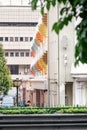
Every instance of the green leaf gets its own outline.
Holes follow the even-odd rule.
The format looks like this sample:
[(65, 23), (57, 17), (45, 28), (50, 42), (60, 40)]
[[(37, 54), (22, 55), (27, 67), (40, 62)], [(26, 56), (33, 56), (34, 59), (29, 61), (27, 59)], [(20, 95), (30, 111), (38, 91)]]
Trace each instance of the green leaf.
[(74, 0), (69, 0), (69, 1), (73, 8), (74, 2), (76, 0), (72, 1)]
[(56, 0), (52, 0), (52, 5), (55, 6), (56, 4)]
[(52, 27), (52, 31), (53, 30), (56, 28), (57, 24), (57, 22), (55, 22)]
[(47, 10), (51, 10), (50, 9), (51, 4), (50, 1), (47, 1), (47, 2), (46, 6)]
[(54, 30), (58, 35), (59, 33), (59, 31), (62, 30), (62, 29), (64, 25), (63, 21), (64, 23), (64, 21), (61, 20), (63, 19), (59, 19), (59, 21), (54, 24), (52, 28), (52, 30)]
[(87, 3), (87, 0), (80, 0), (81, 5), (82, 4)]
[(63, 4), (66, 4), (67, 0), (62, 0)]
[(52, 27), (52, 31), (53, 30), (58, 34), (59, 33), (58, 26), (58, 22), (55, 22)]
[(68, 21), (71, 21), (73, 16), (72, 14), (69, 14), (67, 18), (68, 18)]
[(86, 38), (87, 30), (87, 29), (83, 29), (85, 30), (82, 30), (81, 37), (82, 38)]
[(60, 10), (60, 15), (63, 15), (65, 12), (66, 16), (69, 12), (70, 11), (71, 7), (65, 7)]
[(62, 29), (64, 25), (64, 21), (61, 21), (59, 25), (58, 24), (59, 31), (62, 30)]
[(60, 3), (62, 3), (64, 1), (62, 0), (56, 0)]
[(64, 25), (68, 25), (68, 24), (72, 19), (73, 15), (71, 14), (70, 14), (66, 17), (65, 16), (63, 22), (64, 20)]
[(81, 1), (79, 0), (73, 0), (73, 2), (72, 2), (74, 7), (78, 6), (76, 5)]
[(41, 10), (41, 14), (44, 15), (44, 7), (42, 7)]
[(63, 15), (66, 11), (66, 7), (62, 8), (60, 11), (60, 15)]
[(68, 25), (69, 20), (68, 19), (66, 16), (64, 19), (64, 24), (67, 25)]
[(76, 49), (75, 54), (75, 58), (77, 58), (81, 50), (79, 43), (77, 43), (75, 47), (75, 51)]
[(32, 0), (31, 3), (32, 10), (35, 10), (37, 8), (37, 4), (38, 0)]
[(56, 0), (60, 3), (61, 5), (61, 3), (66, 4), (67, 0)]

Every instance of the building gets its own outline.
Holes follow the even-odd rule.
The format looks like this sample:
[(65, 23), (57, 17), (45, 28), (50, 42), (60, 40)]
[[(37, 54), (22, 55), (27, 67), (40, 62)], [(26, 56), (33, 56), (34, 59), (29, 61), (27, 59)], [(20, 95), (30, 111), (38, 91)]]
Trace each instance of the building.
[[(17, 78), (22, 79), (22, 83), (20, 88), (19, 89), (19, 100), (24, 106), (28, 100), (30, 100), (32, 105), (33, 106), (37, 106), (44, 107), (48, 106), (67, 105), (87, 105), (87, 95), (86, 97), (87, 89), (87, 65), (82, 66), (84, 65), (77, 66), (76, 69), (73, 65), (74, 61), (74, 57), (75, 37), (75, 33), (74, 29), (75, 25), (75, 20), (73, 19), (71, 23), (69, 23), (68, 27), (64, 27), (64, 28), (59, 35), (56, 35), (55, 32), (52, 32), (52, 25), (55, 21), (59, 19), (59, 11), (61, 7), (60, 8), (57, 4), (56, 8), (51, 8), (51, 9), (48, 15), (48, 39), (46, 39), (48, 43), (48, 56), (47, 55), (47, 47), (42, 44), (41, 44), (41, 48), (36, 47), (41, 43), (36, 42), (35, 41), (36, 36), (39, 38), (36, 31), (38, 26), (38, 21), (41, 16), (40, 17), (40, 12), (39, 8), (33, 12), (31, 11), (31, 7), (27, 6), (23, 6), (23, 4), (24, 0), (20, 0), (18, 6), (13, 1), (15, 0), (10, 0), (10, 7), (8, 3), (6, 4), (8, 5), (1, 5), (0, 8), (0, 42), (4, 44), (3, 45), (5, 50), (5, 55), (7, 60), (7, 64), (10, 69), (12, 78), (14, 80)], [(42, 60), (44, 56), (41, 54), (45, 54), (46, 59), (44, 64)], [(41, 30), (47, 29), (42, 26), (41, 26)], [(48, 62), (48, 72), (44, 70), (47, 70), (47, 62)], [(47, 32), (43, 33), (45, 37)], [(43, 53), (40, 50), (42, 47)], [(47, 57), (48, 57), (48, 61), (47, 61)], [(41, 53), (36, 53), (39, 52)], [(39, 57), (42, 56), (41, 58)], [(47, 75), (42, 75), (45, 74)], [(47, 81), (48, 78), (48, 83)]]
[(73, 81), (74, 96), (73, 98), (74, 100), (73, 105), (84, 106), (86, 106), (87, 104), (87, 95), (86, 97), (87, 93), (87, 66), (85, 63), (84, 65), (80, 63), (78, 66), (77, 65), (75, 69), (74, 65), (72, 65), (71, 70), (71, 74), (73, 78), (74, 83)]
[[(64, 105), (62, 106), (69, 105), (67, 106), (78, 105), (87, 105), (87, 70), (87, 66), (85, 63), (84, 65), (80, 64), (75, 68), (73, 64), (74, 64), (74, 52), (76, 40), (75, 32), (74, 27), (75, 29), (76, 22), (74, 18), (70, 24), (66, 27), (65, 25), (64, 29), (59, 33), (61, 34), (57, 35), (56, 36), (55, 32), (52, 32), (52, 24), (57, 21), (60, 17), (59, 13), (61, 6), (59, 7), (57, 4), (56, 8), (52, 8), (52, 6), (48, 16), (48, 26), (49, 30), (48, 34), (48, 105), (51, 106)], [(52, 17), (53, 15), (54, 17), (54, 18)]]
[[(74, 54), (73, 56), (74, 50), (74, 44), (72, 43), (76, 42), (74, 40), (74, 22), (71, 23), (67, 26), (69, 27), (64, 27), (64, 28), (60, 33), (59, 35), (56, 35), (55, 32), (53, 32), (51, 28), (52, 28), (52, 24), (56, 21), (57, 21), (60, 16), (59, 15), (59, 6), (56, 6), (56, 8), (51, 8), (51, 9), (48, 16), (49, 16), (48, 26), (49, 30), (48, 43), (48, 60), (49, 58), (48, 67), (48, 94), (50, 95), (49, 98), (48, 103), (50, 106), (63, 105), (73, 105), (73, 79), (70, 72), (71, 72), (71, 64), (73, 63), (74, 59)], [(55, 13), (55, 16), (53, 20), (52, 17), (54, 15)]]
[[(10, 70), (11, 74), (12, 80), (14, 80), (17, 78), (21, 79), (22, 81), (21, 87), (19, 89), (19, 100), (22, 105), (25, 105), (28, 100), (30, 100), (32, 104), (32, 106), (45, 106), (46, 104), (44, 98), (45, 97), (44, 95), (45, 91), (44, 90), (46, 89), (45, 82), (46, 79), (42, 77), (42, 79), (40, 76), (40, 78), (32, 76), (29, 72), (31, 67), (31, 65), (34, 61), (34, 59), (31, 55), (31, 51), (32, 41), (36, 31), (36, 28), (41, 17), (39, 8), (38, 7), (37, 11), (32, 11), (30, 7), (28, 5), (24, 6), (23, 5), (24, 0), (20, 1), (16, 6), (17, 3), (11, 0), (9, 4), (9, 0), (7, 3), (3, 3), (7, 5), (3, 5), (1, 2), (0, 11), (0, 42), (2, 43), (5, 50), (5, 55), (7, 62), (7, 64)], [(14, 91), (16, 91), (15, 89)]]

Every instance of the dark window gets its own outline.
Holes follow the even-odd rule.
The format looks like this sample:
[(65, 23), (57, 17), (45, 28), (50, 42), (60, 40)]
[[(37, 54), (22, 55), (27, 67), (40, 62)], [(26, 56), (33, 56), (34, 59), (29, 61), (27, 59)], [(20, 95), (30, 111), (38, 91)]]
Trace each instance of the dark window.
[(13, 37), (10, 37), (10, 41), (13, 41)]
[(40, 107), (40, 90), (37, 90), (36, 88), (36, 106), (39, 107)]
[(23, 88), (23, 105), (25, 105), (25, 104), (26, 100), (25, 102), (26, 96), (26, 88)]
[(15, 41), (18, 41), (18, 37), (15, 37)]
[(8, 41), (8, 37), (5, 37), (5, 41)]
[(33, 37), (30, 37), (30, 41), (34, 40), (33, 39)]
[(24, 74), (28, 74), (30, 67), (30, 65), (26, 65), (25, 67), (24, 65)]
[(20, 41), (23, 41), (23, 37), (20, 37)]
[(15, 56), (19, 57), (17, 56), (19, 56), (19, 52), (15, 52)]
[(10, 70), (11, 74), (18, 74), (19, 72), (19, 66), (17, 65), (10, 65), (9, 68), (10, 66)]
[(10, 52), (10, 56), (13, 57), (14, 55), (14, 53), (12, 52)]
[(21, 56), (23, 57), (24, 56), (24, 52), (21, 52), (20, 55)]
[(7, 56), (8, 58), (9, 54), (8, 52), (7, 52), (5, 52), (5, 56)]
[(0, 41), (3, 41), (3, 37), (0, 37)]
[(25, 37), (25, 41), (27, 42), (28, 41), (28, 37)]
[(27, 52), (24, 54), (28, 57), (29, 56), (29, 52)]
[(31, 64), (27, 65), (28, 71), (30, 69), (30, 65)]
[(35, 22), (0, 22), (0, 26), (16, 26), (20, 27), (20, 26), (24, 27), (23, 26), (25, 27), (28, 26), (32, 27), (30, 26), (34, 27), (39, 23)]

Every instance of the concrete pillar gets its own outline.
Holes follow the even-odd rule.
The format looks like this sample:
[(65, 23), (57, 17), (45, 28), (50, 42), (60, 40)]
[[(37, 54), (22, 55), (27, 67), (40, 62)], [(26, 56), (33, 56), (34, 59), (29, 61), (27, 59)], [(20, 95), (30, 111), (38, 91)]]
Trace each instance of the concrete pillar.
[(75, 96), (74, 94), (75, 98), (75, 105), (82, 105), (82, 106), (86, 105), (86, 86), (85, 82), (80, 81), (76, 81), (75, 84), (75, 94), (74, 92)]
[(60, 103), (63, 107), (65, 104), (65, 83), (62, 83), (60, 86)]

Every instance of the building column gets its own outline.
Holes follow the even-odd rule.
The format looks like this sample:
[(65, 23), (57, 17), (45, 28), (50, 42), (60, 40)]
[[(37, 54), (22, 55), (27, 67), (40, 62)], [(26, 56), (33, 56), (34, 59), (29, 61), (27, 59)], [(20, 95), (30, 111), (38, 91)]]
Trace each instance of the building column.
[(33, 106), (36, 106), (36, 90), (34, 88), (33, 95)]
[(61, 106), (65, 105), (65, 83), (62, 83), (60, 86), (60, 105), (63, 105)]
[(76, 81), (75, 84), (75, 93), (74, 91), (75, 95), (74, 94), (75, 97), (75, 105), (82, 105), (82, 106), (86, 105), (86, 83), (81, 81)]

